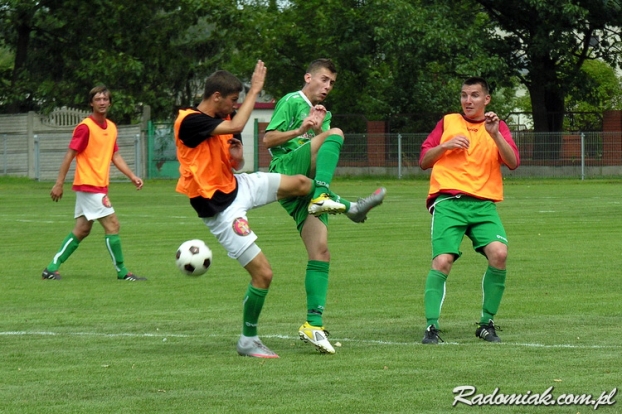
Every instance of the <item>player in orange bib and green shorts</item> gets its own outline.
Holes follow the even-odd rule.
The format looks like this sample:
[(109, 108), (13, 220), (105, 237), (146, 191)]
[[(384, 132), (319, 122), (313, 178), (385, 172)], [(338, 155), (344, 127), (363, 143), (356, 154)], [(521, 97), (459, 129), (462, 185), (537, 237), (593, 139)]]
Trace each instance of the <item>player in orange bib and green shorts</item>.
[(305, 275), (305, 288), (307, 296), (307, 311), (306, 320), (298, 331), (300, 339), (315, 346), (322, 353), (336, 353), (327, 338), (328, 332), (324, 329), (323, 320), (327, 297), (330, 254), (328, 248), (328, 215), (319, 210), (330, 206), (329, 214), (344, 213), (351, 220), (358, 223), (364, 222), (369, 211), (383, 202), (386, 190), (380, 187), (369, 196), (352, 203), (332, 193), (330, 187), (344, 140), (342, 129), (330, 127), (331, 113), (321, 104), (332, 89), (337, 77), (337, 72), (333, 62), (328, 59), (317, 59), (310, 64), (304, 77), (305, 83), (301, 90), (287, 94), (278, 101), (264, 137), (264, 143), (272, 155), (270, 171), (285, 174), (302, 174), (315, 180), (315, 192), (307, 197), (293, 197), (280, 200), (281, 204), (294, 220), (308, 254), (308, 259)]
[(483, 301), (482, 310), (475, 336), (489, 342), (500, 342), (494, 322), (505, 287), (508, 241), (506, 233), (496, 209), (496, 203), (503, 200), (503, 179), (501, 171), (502, 164), (513, 170), (519, 166), (520, 160), (517, 147), (506, 124), (493, 112), (485, 112), (491, 98), (487, 82), (483, 78), (471, 77), (462, 84), (461, 103), (463, 114), (448, 114), (441, 120), (423, 143), (419, 164), (423, 170), (432, 168), (427, 204), (428, 209), (432, 215), (431, 231), (432, 247), (432, 267), (427, 276), (424, 297), (426, 327), (422, 344), (437, 344), (439, 340), (439, 319), (446, 290), (446, 281), (454, 262), (461, 256), (460, 246), (465, 235), (471, 239), (474, 249), (486, 257), (489, 264), (482, 279)]

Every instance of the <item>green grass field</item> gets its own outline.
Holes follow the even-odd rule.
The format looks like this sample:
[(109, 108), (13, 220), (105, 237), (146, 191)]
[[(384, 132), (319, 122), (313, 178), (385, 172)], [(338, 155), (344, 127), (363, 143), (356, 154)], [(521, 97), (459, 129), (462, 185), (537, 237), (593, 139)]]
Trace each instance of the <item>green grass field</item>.
[[(237, 262), (228, 258), (182, 196), (174, 193), (174, 181), (149, 181), (139, 193), (128, 183), (112, 183), (110, 197), (119, 215), (125, 260), (131, 271), (149, 278), (148, 282), (118, 282), (104, 244), (102, 227), (96, 224), (92, 233), (61, 269), (62, 281), (41, 281), (40, 274), (73, 226), (74, 194), (66, 183), (64, 200), (55, 204), (48, 198), (52, 183), (38, 183), (23, 179), (0, 178), (0, 241), (3, 273), (0, 299), (0, 413), (438, 413), (449, 412), (558, 413), (593, 413), (593, 405), (578, 404), (561, 406), (505, 405), (473, 407), (459, 402), (454, 408), (454, 387), (474, 386), (477, 394), (542, 394), (551, 386), (551, 396), (611, 393), (621, 386), (622, 314), (620, 287), (622, 216), (622, 180), (506, 180), (506, 200), (498, 205), (510, 242), (506, 293), (496, 320), (503, 344), (487, 344), (474, 336), (481, 305), (481, 280), (486, 264), (465, 239), (462, 258), (455, 264), (447, 284), (447, 295), (440, 320), (444, 345), (423, 346), (423, 286), (430, 265), (429, 216), (424, 206), (428, 183), (423, 180), (363, 179), (337, 179), (332, 188), (346, 198), (366, 195), (382, 184), (389, 190), (385, 203), (371, 213), (367, 224), (353, 224), (343, 216), (330, 217), (331, 281), (325, 322), (333, 343), (340, 342), (336, 355), (321, 355), (298, 339), (296, 331), (306, 316), (303, 275), (307, 257), (291, 220), (277, 203), (250, 212), (249, 216), (259, 244), (270, 259), (275, 277), (260, 320), (259, 332), (264, 342), (281, 356), (276, 361), (239, 357), (234, 348), (241, 329), (242, 298), (250, 278)], [(209, 273), (197, 278), (185, 277), (175, 268), (174, 255), (180, 242), (199, 237), (211, 246), (215, 257)], [(610, 413), (622, 412), (620, 403), (600, 406), (599, 411)]]

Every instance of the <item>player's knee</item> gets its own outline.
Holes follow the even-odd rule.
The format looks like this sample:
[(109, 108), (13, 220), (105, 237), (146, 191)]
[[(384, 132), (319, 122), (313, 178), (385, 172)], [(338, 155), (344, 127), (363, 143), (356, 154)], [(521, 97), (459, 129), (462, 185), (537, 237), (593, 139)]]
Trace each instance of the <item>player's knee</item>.
[(327, 246), (317, 246), (317, 248), (310, 252), (309, 253), (309, 259), (312, 260), (326, 262), (330, 262), (330, 252)]
[(109, 234), (119, 234), (120, 230), (120, 224), (117, 220), (116, 222), (110, 223), (110, 224), (106, 226), (106, 233)]
[(294, 176), (295, 182), (295, 187), (297, 191), (297, 196), (304, 196), (310, 193), (312, 186), (312, 180), (304, 175), (300, 174)]
[(311, 179), (303, 175), (299, 174), (291, 176), (283, 175), (282, 177), (281, 184), (277, 192), (277, 198), (279, 199), (296, 196), (304, 196), (310, 193), (312, 187), (312, 183)]
[(101, 219), (99, 221), (102, 226), (107, 234), (119, 234), (120, 228), (120, 224), (116, 214), (112, 214)]
[(331, 128), (329, 131), (328, 135), (339, 135), (343, 140), (345, 137), (343, 131), (339, 128)]
[(73, 233), (76, 237), (80, 241), (87, 237), (90, 233), (91, 228), (75, 228), (73, 231)]
[(500, 269), (505, 269), (508, 254), (508, 250), (506, 244), (494, 242), (487, 246), (485, 250), (486, 256), (491, 266)]
[(87, 237), (90, 234), (92, 227), (87, 224), (82, 224), (78, 223), (74, 228), (72, 232), (76, 237), (80, 241)]
[(433, 269), (441, 272), (447, 275), (450, 273), (454, 260), (453, 255), (449, 254), (442, 254), (437, 256), (433, 259), (432, 266)]
[(503, 252), (500, 252), (489, 257), (489, 264), (493, 267), (499, 269), (504, 269), (506, 268), (507, 256), (507, 251)]
[(256, 287), (264, 289), (268, 289), (272, 281), (273, 275), (272, 269), (268, 266), (269, 267), (264, 267), (260, 269), (252, 275), (252, 280), (251, 284)]

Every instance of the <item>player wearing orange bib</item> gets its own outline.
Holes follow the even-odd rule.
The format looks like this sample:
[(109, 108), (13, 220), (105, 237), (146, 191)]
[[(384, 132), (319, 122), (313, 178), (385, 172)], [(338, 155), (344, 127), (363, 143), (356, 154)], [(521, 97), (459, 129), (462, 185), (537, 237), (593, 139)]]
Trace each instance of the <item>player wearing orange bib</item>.
[(262, 358), (278, 358), (277, 354), (264, 345), (258, 336), (258, 322), (273, 276), (271, 267), (266, 257), (256, 243), (257, 237), (248, 222), (247, 211), (287, 197), (307, 196), (313, 192), (315, 186), (312, 180), (302, 175), (285, 175), (274, 173), (234, 173), (242, 168), (244, 162), (242, 141), (240, 134), (249, 118), (257, 96), (264, 84), (266, 69), (262, 61), (258, 61), (251, 79), (251, 87), (236, 114), (234, 110), (243, 87), (242, 82), (229, 72), (217, 71), (207, 78), (202, 102), (195, 108), (187, 108), (180, 110), (174, 126), (177, 155), (180, 165), (180, 176), (176, 190), (189, 197), (191, 206), (232, 258), (237, 260), (251, 276), (243, 302), (242, 332), (237, 344), (238, 355)]
[(475, 335), (489, 342), (500, 342), (493, 320), (498, 310), (505, 287), (508, 242), (505, 230), (497, 212), (495, 203), (503, 200), (502, 164), (514, 170), (520, 165), (519, 154), (508, 127), (494, 112), (485, 112), (491, 99), (487, 82), (483, 78), (472, 77), (463, 82), (461, 93), (461, 103), (463, 114), (448, 114), (441, 120), (423, 143), (419, 163), (423, 170), (432, 168), (427, 206), (432, 215), (432, 267), (427, 276), (424, 298), (427, 325), (422, 342), (426, 344), (437, 344), (440, 312), (445, 296), (446, 281), (454, 262), (461, 256), (460, 245), (465, 235), (471, 239), (475, 250), (487, 258), (488, 266), (482, 280), (483, 300), (482, 311)]
[(132, 172), (118, 151), (116, 125), (106, 118), (111, 102), (110, 91), (104, 86), (97, 86), (90, 91), (89, 100), (93, 113), (76, 127), (67, 152), (62, 162), (56, 182), (50, 193), (52, 200), (56, 202), (62, 198), (64, 181), (74, 158), (77, 160), (72, 189), (76, 192), (75, 217), (75, 226), (71, 233), (64, 239), (59, 250), (42, 273), (42, 279), (61, 280), (58, 269), (78, 247), (80, 242), (90, 234), (94, 221), (98, 220), (104, 229), (106, 247), (112, 259), (118, 279), (130, 281), (147, 280), (129, 272), (125, 265), (119, 236), (120, 224), (108, 196), (109, 174), (111, 162), (125, 175), (131, 180), (138, 190), (142, 189), (143, 181)]

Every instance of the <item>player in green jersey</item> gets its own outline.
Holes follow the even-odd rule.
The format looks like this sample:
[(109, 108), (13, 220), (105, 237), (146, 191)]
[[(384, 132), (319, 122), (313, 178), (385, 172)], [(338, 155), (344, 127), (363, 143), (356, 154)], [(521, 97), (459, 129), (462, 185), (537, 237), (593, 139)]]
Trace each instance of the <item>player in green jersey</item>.
[(336, 169), (344, 139), (344, 135), (340, 128), (330, 128), (331, 115), (321, 103), (333, 88), (337, 75), (336, 67), (330, 59), (317, 59), (310, 64), (304, 77), (305, 83), (301, 90), (285, 95), (277, 104), (263, 140), (272, 155), (270, 171), (285, 174), (303, 174), (315, 180), (316, 191), (308, 196), (283, 199), (279, 201), (294, 220), (308, 254), (308, 260), (305, 277), (305, 286), (307, 297), (307, 320), (298, 330), (301, 339), (314, 345), (322, 353), (335, 353), (334, 349), (327, 338), (328, 332), (324, 329), (322, 316), (325, 309), (328, 286), (330, 255), (328, 248), (327, 214), (320, 211), (330, 210), (332, 214), (343, 213), (354, 222), (361, 223), (365, 221), (370, 210), (382, 203), (386, 192), (386, 188), (379, 188), (371, 195), (356, 202), (350, 202), (332, 193), (329, 187)]

